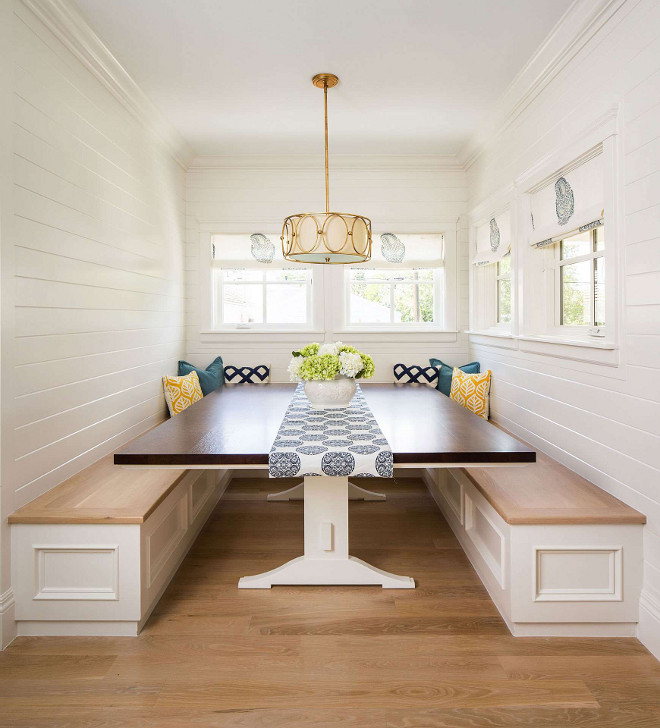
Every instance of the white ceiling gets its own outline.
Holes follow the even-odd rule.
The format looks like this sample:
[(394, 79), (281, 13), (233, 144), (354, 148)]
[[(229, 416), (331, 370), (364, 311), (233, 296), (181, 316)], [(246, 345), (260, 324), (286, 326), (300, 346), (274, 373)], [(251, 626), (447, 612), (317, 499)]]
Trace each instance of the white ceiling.
[(199, 155), (317, 153), (323, 144), (322, 92), (311, 85), (311, 77), (320, 71), (339, 75), (340, 85), (329, 91), (331, 152), (350, 154), (456, 154), (496, 101), (573, 0), (299, 0), (70, 0), (131, 75)]

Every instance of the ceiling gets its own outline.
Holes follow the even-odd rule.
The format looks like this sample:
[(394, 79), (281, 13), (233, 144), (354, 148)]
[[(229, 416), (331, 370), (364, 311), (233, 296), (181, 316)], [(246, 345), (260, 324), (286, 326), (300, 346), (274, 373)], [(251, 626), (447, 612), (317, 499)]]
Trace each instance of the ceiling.
[(139, 85), (199, 155), (260, 154), (312, 154), (323, 148), (323, 94), (310, 83), (317, 72), (331, 72), (340, 76), (340, 84), (329, 92), (330, 152), (349, 154), (456, 154), (483, 120), (497, 99), (571, 4), (570, 0), (240, 0), (70, 0)]

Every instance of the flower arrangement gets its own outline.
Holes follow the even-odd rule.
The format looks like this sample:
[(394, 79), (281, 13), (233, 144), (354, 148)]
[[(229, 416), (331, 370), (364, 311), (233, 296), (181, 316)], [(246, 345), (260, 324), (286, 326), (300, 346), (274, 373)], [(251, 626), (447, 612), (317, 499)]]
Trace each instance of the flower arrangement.
[(288, 367), (291, 381), (309, 381), (332, 380), (339, 375), (354, 379), (369, 378), (374, 375), (375, 367), (373, 360), (370, 356), (362, 353), (353, 347), (339, 342), (325, 344), (311, 343), (299, 350), (292, 352), (292, 358)]

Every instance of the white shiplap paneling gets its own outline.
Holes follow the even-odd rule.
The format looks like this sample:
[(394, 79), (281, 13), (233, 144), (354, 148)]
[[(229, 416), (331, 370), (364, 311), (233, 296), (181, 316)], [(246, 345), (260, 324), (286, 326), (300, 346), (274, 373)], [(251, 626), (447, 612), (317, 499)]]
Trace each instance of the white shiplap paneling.
[(164, 373), (173, 373), (184, 348), (183, 242), (185, 221), (184, 170), (154, 131), (123, 103), (23, 3), (15, 1), (11, 28), (14, 40), (13, 151), (13, 215), (9, 239), (3, 239), (3, 267), (11, 265), (11, 305), (12, 336), (4, 350), (11, 359), (3, 377), (3, 489), (9, 488), (14, 496), (2, 506), (15, 509), (162, 419), (166, 414), (159, 380)]
[(468, 171), (471, 206), (512, 182), (543, 157), (570, 143), (583, 119), (593, 118), (616, 102), (621, 104), (620, 159), (623, 227), (620, 237), (619, 310), (621, 325), (619, 333), (620, 363), (616, 368), (573, 363), (558, 356), (531, 353), (513, 342), (508, 349), (489, 344), (485, 337), (473, 337), (473, 355), (493, 370), (492, 411), (493, 417), (600, 486), (646, 514), (643, 605), (640, 637), (651, 647), (659, 648), (651, 632), (660, 628), (649, 615), (660, 602), (660, 414), (660, 307), (658, 271), (660, 267), (660, 71), (660, 3), (653, 0), (626, 1), (610, 20), (524, 109), (518, 109), (513, 122), (485, 146)]

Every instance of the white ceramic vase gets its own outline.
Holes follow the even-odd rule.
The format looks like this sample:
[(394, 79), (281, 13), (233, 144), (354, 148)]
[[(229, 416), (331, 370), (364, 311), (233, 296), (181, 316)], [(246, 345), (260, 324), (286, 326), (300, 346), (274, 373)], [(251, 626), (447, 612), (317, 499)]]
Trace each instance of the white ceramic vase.
[(356, 383), (354, 378), (348, 378), (339, 374), (334, 380), (319, 380), (305, 381), (304, 386), (305, 393), (311, 404), (313, 409), (318, 410), (338, 409), (348, 407), (352, 399), (356, 392)]

